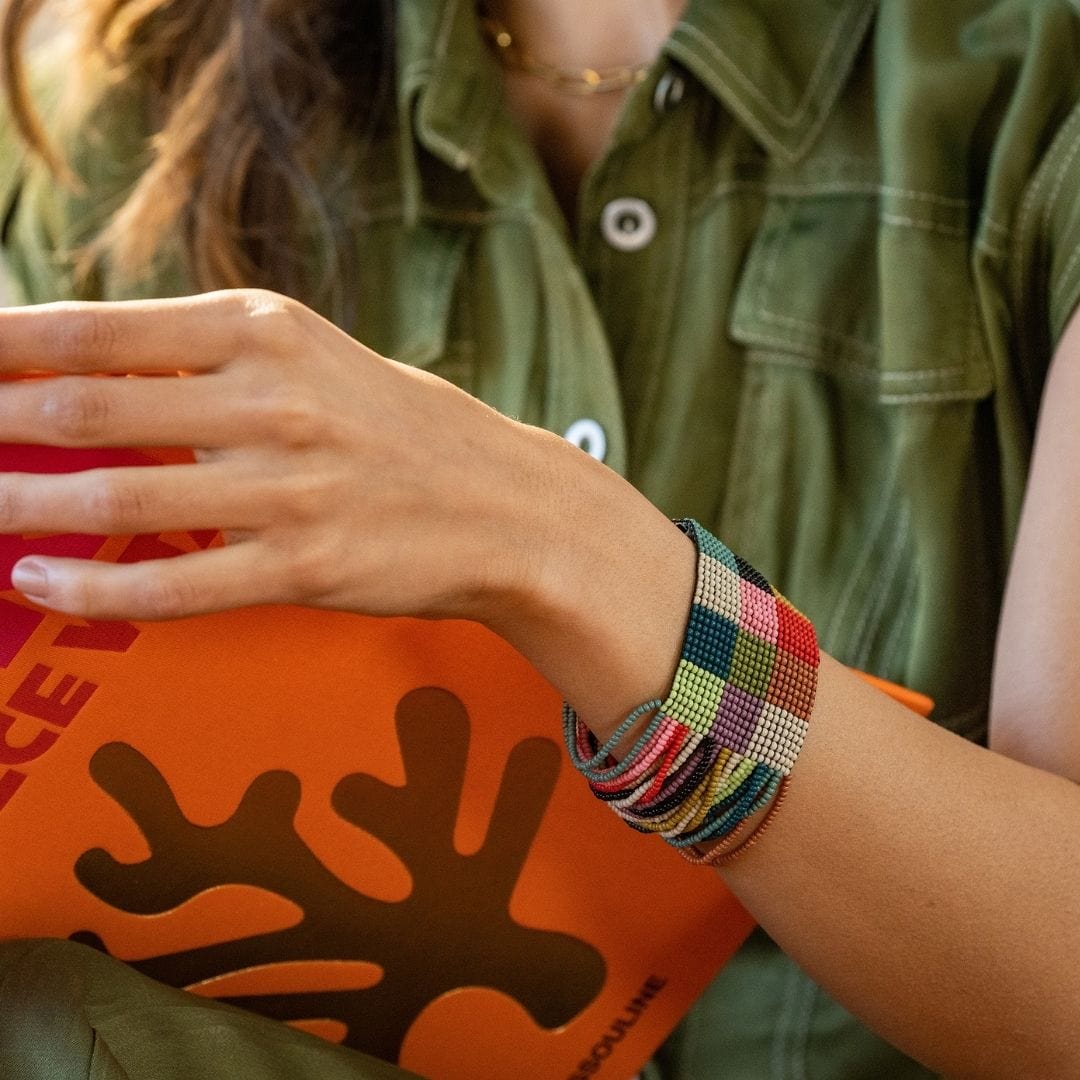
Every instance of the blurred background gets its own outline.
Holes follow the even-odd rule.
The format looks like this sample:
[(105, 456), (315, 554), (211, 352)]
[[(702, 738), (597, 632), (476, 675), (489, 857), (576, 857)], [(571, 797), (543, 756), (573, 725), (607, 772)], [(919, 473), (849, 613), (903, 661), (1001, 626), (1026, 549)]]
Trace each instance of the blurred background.
[[(59, 0), (47, 0), (32, 26), (31, 39), (32, 45), (40, 44), (52, 35), (61, 31), (64, 26), (64, 19)], [(15, 302), (15, 297), (11, 288), (3, 262), (2, 252), (0, 252), (0, 306), (6, 306)], [(15, 147), (0, 145), (0, 154), (5, 155), (19, 153), (19, 149)], [(6, 104), (0, 107), (6, 109)]]

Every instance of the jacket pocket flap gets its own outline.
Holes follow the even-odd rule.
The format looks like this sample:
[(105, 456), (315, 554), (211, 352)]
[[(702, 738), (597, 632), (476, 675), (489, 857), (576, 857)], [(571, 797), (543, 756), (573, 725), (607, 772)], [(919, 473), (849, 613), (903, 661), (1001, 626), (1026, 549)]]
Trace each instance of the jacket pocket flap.
[(747, 348), (748, 361), (796, 366), (827, 372), (886, 403), (982, 398), (992, 390), (992, 378), (969, 282), (967, 226), (958, 213), (940, 214), (941, 220), (918, 220), (886, 211), (877, 196), (820, 196), (777, 199), (767, 208), (762, 226), (750, 251), (733, 304), (730, 333)]

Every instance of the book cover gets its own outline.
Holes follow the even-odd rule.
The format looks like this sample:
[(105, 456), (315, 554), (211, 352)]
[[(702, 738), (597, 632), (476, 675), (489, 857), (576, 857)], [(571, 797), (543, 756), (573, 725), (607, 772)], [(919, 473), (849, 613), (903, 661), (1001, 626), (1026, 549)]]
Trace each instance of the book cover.
[[(657, 838), (637, 836), (591, 796), (561, 747), (560, 698), (515, 650), (475, 623), (372, 618), (291, 608), (262, 608), (157, 624), (95, 623), (44, 612), (11, 591), (0, 593), (0, 848), (4, 853), (0, 937), (67, 936), (96, 945), (159, 980), (260, 1012), (440, 1080), (627, 1079), (637, 1071), (751, 929), (752, 921), (714, 872), (689, 865)], [(118, 538), (79, 536), (0, 537), (0, 585), (18, 558), (35, 551), (124, 562), (167, 557), (216, 543), (213, 532)], [(0, 471), (55, 472), (165, 460), (147, 452), (0, 446)]]

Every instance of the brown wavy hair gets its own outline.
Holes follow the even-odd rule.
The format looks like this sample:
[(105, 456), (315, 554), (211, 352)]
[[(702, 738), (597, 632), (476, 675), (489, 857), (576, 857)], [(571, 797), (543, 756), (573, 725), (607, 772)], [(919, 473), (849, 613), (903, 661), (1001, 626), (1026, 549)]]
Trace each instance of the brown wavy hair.
[[(111, 273), (133, 280), (150, 273), (162, 250), (177, 250), (190, 284), (199, 289), (258, 286), (274, 288), (313, 303), (342, 323), (353, 303), (349, 253), (350, 221), (359, 204), (355, 167), (361, 151), (387, 113), (392, 79), (392, 0), (77, 0), (78, 29), (74, 40), (72, 73), (94, 88), (97, 105), (107, 108), (111, 94), (136, 88), (147, 125), (148, 163), (133, 181), (122, 203), (85, 250), (91, 262), (107, 258)], [(70, 186), (78, 183), (35, 108), (25, 56), (30, 24), (49, 0), (6, 0), (0, 37), (3, 85), (18, 131), (37, 155)]]

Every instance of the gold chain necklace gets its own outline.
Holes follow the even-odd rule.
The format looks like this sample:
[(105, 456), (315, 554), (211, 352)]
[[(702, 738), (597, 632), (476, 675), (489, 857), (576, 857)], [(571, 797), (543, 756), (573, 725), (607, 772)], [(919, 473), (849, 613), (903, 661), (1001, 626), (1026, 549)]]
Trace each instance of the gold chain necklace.
[(575, 70), (564, 69), (535, 58), (515, 41), (509, 30), (489, 13), (484, 6), (479, 6), (478, 11), (481, 27), (488, 42), (494, 48), (503, 67), (535, 76), (549, 83), (562, 93), (582, 96), (623, 90), (643, 81), (652, 66), (651, 62), (630, 66), (624, 65), (601, 69), (586, 68)]

